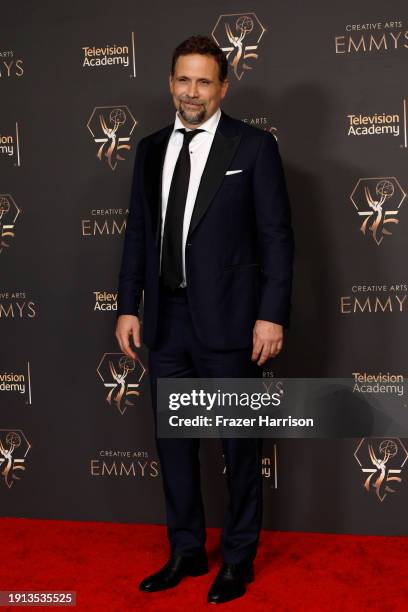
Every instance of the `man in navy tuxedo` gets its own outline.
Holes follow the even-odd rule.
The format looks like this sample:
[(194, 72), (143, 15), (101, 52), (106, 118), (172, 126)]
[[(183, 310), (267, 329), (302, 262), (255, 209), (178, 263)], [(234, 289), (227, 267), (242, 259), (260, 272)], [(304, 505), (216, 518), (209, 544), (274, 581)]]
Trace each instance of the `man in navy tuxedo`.
[[(122, 351), (132, 358), (136, 357), (129, 340), (141, 347), (139, 305), (144, 291), (142, 337), (149, 350), (149, 366), (153, 407), (156, 412), (156, 386), (158, 377), (262, 377), (261, 365), (281, 351), (283, 340), (283, 329), (288, 327), (291, 293), (293, 242), (289, 205), (283, 170), (276, 140), (272, 135), (230, 117), (219, 108), (228, 90), (228, 62), (222, 50), (208, 37), (194, 35), (182, 43), (174, 50), (169, 83), (176, 110), (174, 123), (141, 140), (137, 148), (129, 212), (119, 279), (116, 337)], [(170, 556), (162, 569), (141, 581), (140, 590), (151, 592), (176, 586), (185, 576), (198, 576), (208, 571), (205, 538), (204, 512), (200, 486), (199, 439), (165, 439), (156, 437), (164, 487)], [(208, 595), (208, 602), (221, 603), (244, 595), (246, 583), (253, 580), (253, 564), (258, 543), (262, 516), (261, 442), (257, 439), (222, 439), (229, 495), (229, 504), (222, 530), (221, 547), (223, 562)]]

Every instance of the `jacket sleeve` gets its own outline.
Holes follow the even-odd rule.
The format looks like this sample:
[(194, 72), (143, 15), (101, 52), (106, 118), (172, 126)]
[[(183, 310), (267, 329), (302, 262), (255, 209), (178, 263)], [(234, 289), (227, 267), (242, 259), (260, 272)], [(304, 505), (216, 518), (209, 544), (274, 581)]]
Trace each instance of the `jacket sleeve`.
[(139, 142), (136, 152), (133, 175), (129, 208), (119, 275), (117, 317), (124, 314), (138, 315), (139, 306), (144, 288), (145, 264), (145, 226), (142, 196), (142, 189), (145, 143), (145, 138)]
[(267, 132), (263, 132), (254, 167), (254, 192), (259, 255), (261, 266), (261, 289), (258, 319), (270, 321), (288, 327), (290, 318), (293, 265), (294, 243), (289, 201), (283, 168), (277, 142), (273, 135)]

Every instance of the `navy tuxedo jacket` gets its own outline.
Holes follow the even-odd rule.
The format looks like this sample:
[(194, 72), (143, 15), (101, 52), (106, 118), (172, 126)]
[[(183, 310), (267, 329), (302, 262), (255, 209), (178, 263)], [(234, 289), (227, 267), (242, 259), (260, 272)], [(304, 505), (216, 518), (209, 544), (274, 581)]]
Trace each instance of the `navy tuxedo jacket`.
[[(293, 239), (289, 203), (283, 170), (276, 140), (270, 133), (250, 126), (222, 112), (200, 184), (190, 224), (185, 253), (188, 302), (195, 331), (202, 343), (215, 350), (228, 350), (251, 347), (253, 339), (253, 325), (258, 318), (288, 326), (291, 301)], [(117, 316), (124, 314), (138, 315), (139, 305), (144, 291), (142, 340), (150, 348), (155, 348), (159, 316), (159, 259), (161, 220), (161, 182), (165, 151), (174, 125), (170, 125), (140, 141), (136, 155), (129, 211), (119, 278)], [(242, 172), (226, 175), (227, 170), (242, 170)]]

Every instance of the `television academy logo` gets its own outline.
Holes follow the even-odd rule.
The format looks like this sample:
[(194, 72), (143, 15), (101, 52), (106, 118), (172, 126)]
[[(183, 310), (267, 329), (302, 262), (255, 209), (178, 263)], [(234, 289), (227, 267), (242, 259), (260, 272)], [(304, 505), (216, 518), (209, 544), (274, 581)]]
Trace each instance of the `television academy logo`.
[[(261, 463), (261, 472), (263, 479), (267, 480), (271, 489), (278, 489), (278, 480), (277, 457), (277, 445), (275, 442), (273, 445), (273, 456), (262, 456)], [(222, 455), (224, 462), (222, 470), (222, 474), (226, 476), (227, 470), (225, 459), (225, 455), (223, 453)]]
[(10, 194), (0, 194), (0, 254), (6, 248), (10, 246), (11, 239), (15, 237), (14, 231), (14, 227), (17, 219), (21, 211)]
[(401, 107), (400, 112), (378, 112), (369, 114), (357, 113), (348, 113), (346, 116), (346, 135), (351, 137), (390, 136), (400, 141), (399, 147), (403, 149), (408, 149), (407, 98), (402, 98)]
[(378, 372), (374, 374), (370, 374), (366, 372), (353, 372), (352, 376), (354, 380), (353, 393), (366, 394), (379, 394), (399, 396), (404, 396), (404, 376), (401, 374), (397, 374)]
[(0, 156), (3, 158), (7, 158), (14, 159), (14, 165), (20, 167), (21, 165), (20, 143), (19, 130), (18, 122), (15, 122), (14, 133), (0, 133)]
[(95, 311), (117, 311), (117, 292), (109, 291), (93, 291), (95, 302), (93, 309)]
[(136, 406), (135, 399), (140, 396), (140, 383), (146, 372), (146, 370), (139, 358), (134, 360), (122, 353), (105, 353), (102, 358), (97, 368), (97, 372), (105, 387), (108, 391), (106, 399), (109, 404), (115, 404), (119, 412), (123, 415), (128, 406)]
[(112, 170), (116, 169), (118, 161), (124, 161), (126, 158), (122, 156), (122, 152), (131, 148), (129, 143), (133, 132), (137, 124), (136, 120), (127, 106), (123, 105), (121, 106), (113, 106), (95, 107), (88, 121), (87, 126), (94, 140), (95, 144), (99, 145), (97, 153), (97, 158), (102, 161), (104, 158)]
[(370, 178), (360, 178), (352, 192), (350, 198), (359, 216), (364, 218), (359, 230), (366, 236), (370, 236), (378, 246), (381, 244), (385, 236), (391, 236), (390, 226), (400, 223), (397, 217), (400, 208), (406, 197), (406, 194), (398, 181), (395, 177), (374, 177)]
[(28, 453), (31, 448), (31, 445), (22, 431), (17, 429), (2, 429), (0, 432), (0, 474), (5, 485), (10, 489), (16, 480), (20, 480), (21, 472), (25, 470), (25, 460)]
[(388, 494), (397, 492), (398, 483), (402, 482), (400, 475), (408, 457), (407, 449), (399, 438), (384, 438), (372, 439), (362, 438), (355, 451), (354, 455), (363, 473), (368, 475), (363, 485), (366, 491), (375, 494), (376, 498), (382, 502)]
[(136, 78), (135, 47), (135, 40), (134, 33), (132, 30), (130, 41), (130, 50), (128, 44), (108, 44), (103, 47), (89, 46), (82, 46), (83, 54), (82, 68), (103, 68), (115, 66), (122, 66), (127, 67), (131, 64), (132, 68), (131, 77)]
[(31, 374), (30, 362), (27, 362), (27, 369), (26, 373), (21, 371), (6, 371), (0, 372), (0, 393), (15, 393), (26, 396), (26, 404), (32, 404)]
[(262, 38), (266, 30), (261, 23), (255, 13), (241, 13), (237, 14), (226, 14), (220, 15), (212, 32), (212, 36), (217, 44), (226, 53), (226, 57), (230, 60), (230, 64), (237, 79), (240, 80), (246, 71), (252, 70), (253, 66), (249, 65), (248, 60), (254, 60), (258, 59), (257, 49)]

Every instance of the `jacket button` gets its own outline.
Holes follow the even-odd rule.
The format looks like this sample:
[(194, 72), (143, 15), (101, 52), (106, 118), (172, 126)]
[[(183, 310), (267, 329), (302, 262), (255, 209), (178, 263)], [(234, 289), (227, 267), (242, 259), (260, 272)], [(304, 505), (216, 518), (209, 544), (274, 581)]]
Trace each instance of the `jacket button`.
[(191, 242), (189, 242), (189, 244), (188, 242), (186, 246), (189, 247), (191, 246)]

